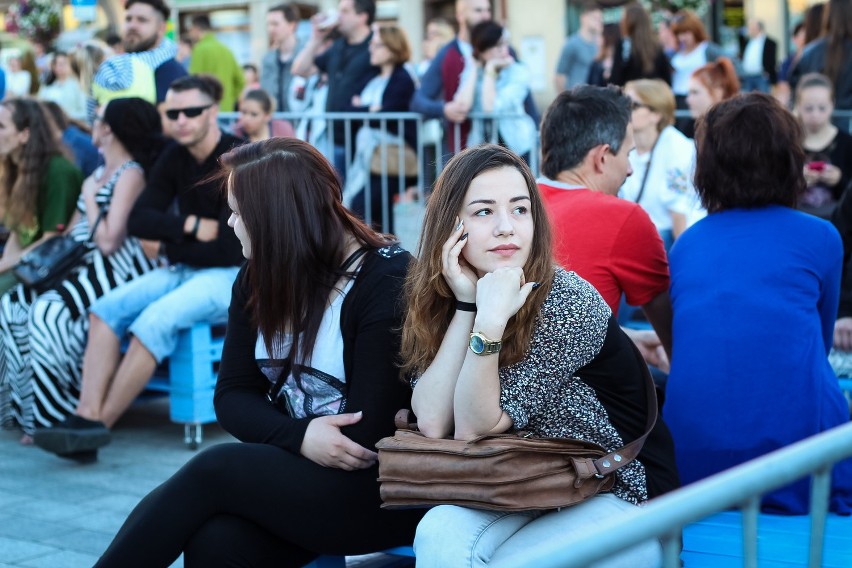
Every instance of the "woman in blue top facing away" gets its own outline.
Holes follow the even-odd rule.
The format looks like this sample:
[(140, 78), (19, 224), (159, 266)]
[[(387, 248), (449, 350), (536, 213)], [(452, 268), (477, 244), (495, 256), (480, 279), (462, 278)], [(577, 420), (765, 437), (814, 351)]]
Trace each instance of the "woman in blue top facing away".
[(363, 554), (410, 543), (422, 511), (381, 511), (374, 442), (393, 433), (394, 412), (410, 405), (410, 395), (396, 365), (402, 309), (401, 292), (411, 256), (393, 241), (376, 233), (342, 206), (339, 177), (325, 158), (307, 143), (291, 138), (274, 138), (236, 148), (221, 158), (228, 178), (228, 202), (234, 214), (229, 219), (248, 259), (235, 281), (214, 403), (220, 424), (243, 443), (219, 444), (198, 455), (137, 505), (96, 566), (167, 567), (183, 552), (185, 566), (301, 567), (320, 554)]
[[(697, 147), (696, 190), (709, 215), (685, 232), (672, 248), (670, 259), (673, 319), (673, 355), (663, 415), (674, 436), (678, 467), (684, 483), (690, 483), (848, 421), (850, 411), (827, 360), (837, 311), (842, 255), (841, 239), (832, 224), (794, 209), (798, 196), (805, 188), (800, 128), (794, 117), (770, 96), (756, 93), (734, 97), (711, 108), (699, 123), (696, 137)], [(808, 479), (763, 496), (763, 511), (792, 514), (806, 514), (809, 503)], [(852, 459), (835, 466), (830, 509), (843, 513), (852, 513)]]

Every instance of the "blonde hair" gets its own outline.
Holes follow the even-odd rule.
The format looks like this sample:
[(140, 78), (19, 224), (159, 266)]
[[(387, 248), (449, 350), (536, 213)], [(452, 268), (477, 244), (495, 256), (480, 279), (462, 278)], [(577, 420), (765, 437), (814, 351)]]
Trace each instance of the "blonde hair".
[(406, 34), (404, 30), (397, 26), (392, 24), (386, 24), (379, 27), (379, 35), (381, 40), (392, 54), (394, 59), (394, 64), (402, 64), (408, 62), (411, 56), (411, 51), (409, 42)]
[(79, 79), (81, 85), (86, 93), (91, 93), (91, 87), (93, 80), (98, 68), (104, 60), (113, 55), (113, 51), (106, 43), (99, 40), (89, 40), (76, 49), (73, 54), (69, 54), (72, 69)]
[(661, 119), (657, 126), (658, 131), (661, 131), (668, 126), (674, 124), (675, 118), (674, 114), (676, 106), (674, 95), (668, 84), (659, 79), (641, 79), (637, 80), (626, 82), (624, 89), (634, 91), (640, 100), (653, 111), (661, 115)]

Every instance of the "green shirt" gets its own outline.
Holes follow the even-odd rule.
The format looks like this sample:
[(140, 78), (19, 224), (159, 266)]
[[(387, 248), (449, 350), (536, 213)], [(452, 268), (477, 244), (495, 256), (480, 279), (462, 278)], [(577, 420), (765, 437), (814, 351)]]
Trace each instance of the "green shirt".
[(44, 232), (60, 232), (64, 230), (75, 209), (75, 205), (80, 193), (83, 180), (83, 176), (79, 169), (61, 155), (55, 155), (49, 161), (46, 172), (39, 185), (39, 194), (37, 206), (37, 223), (35, 227), (18, 227), (16, 231), (21, 247), (26, 247), (41, 238)]
[(221, 112), (234, 112), (236, 102), (244, 86), (244, 77), (243, 72), (229, 48), (217, 40), (212, 32), (203, 36), (193, 48), (189, 70), (191, 74), (205, 73), (215, 76), (223, 85), (223, 95), (219, 105)]

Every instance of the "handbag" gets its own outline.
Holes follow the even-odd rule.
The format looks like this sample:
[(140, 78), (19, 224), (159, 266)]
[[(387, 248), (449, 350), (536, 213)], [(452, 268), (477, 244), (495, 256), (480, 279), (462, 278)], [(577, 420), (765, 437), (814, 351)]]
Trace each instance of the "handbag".
[(20, 282), (40, 293), (50, 289), (59, 284), (73, 268), (79, 265), (90, 249), (89, 245), (104, 214), (101, 209), (87, 241), (77, 241), (69, 235), (55, 235), (23, 255), (13, 272)]
[(643, 362), (648, 410), (645, 432), (637, 439), (614, 451), (608, 452), (596, 444), (583, 440), (559, 438), (535, 438), (523, 432), (481, 436), (470, 441), (430, 438), (417, 431), (416, 424), (409, 423), (410, 411), (403, 409), (395, 417), (396, 434), (378, 441), (380, 495), (383, 509), (429, 507), (441, 504), (452, 504), (475, 508), (502, 511), (544, 510), (571, 506), (611, 489), (615, 482), (615, 472), (635, 459), (656, 422), (658, 410), (654, 384), (647, 367)]
[(372, 154), (370, 162), (370, 173), (376, 175), (381, 175), (383, 172), (390, 176), (398, 176), (401, 174), (407, 177), (412, 177), (417, 175), (418, 169), (418, 161), (416, 153), (406, 144), (401, 144), (402, 148), (403, 158), (400, 162), (400, 144), (387, 144), (386, 149), (384, 162), (383, 163), (381, 147), (377, 146)]

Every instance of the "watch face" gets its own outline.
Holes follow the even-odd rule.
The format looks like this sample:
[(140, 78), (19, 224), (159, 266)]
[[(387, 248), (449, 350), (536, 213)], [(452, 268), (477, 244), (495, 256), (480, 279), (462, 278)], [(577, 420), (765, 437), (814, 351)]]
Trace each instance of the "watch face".
[(484, 340), (481, 336), (475, 335), (470, 336), (470, 348), (474, 353), (479, 354), (483, 353), (485, 346)]

